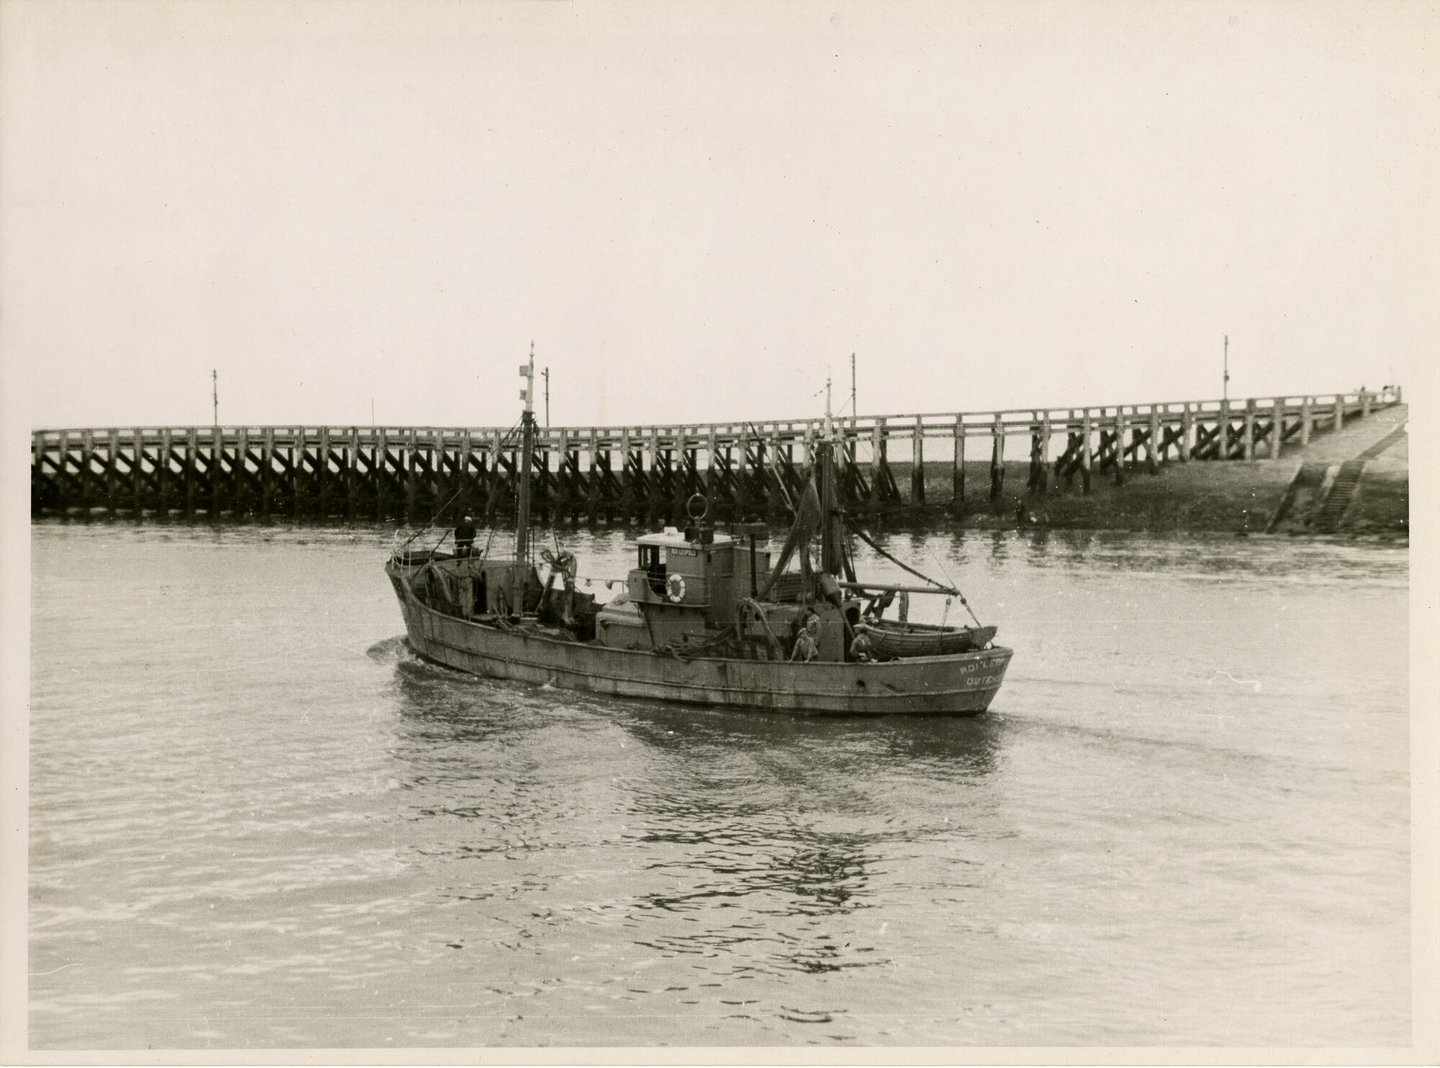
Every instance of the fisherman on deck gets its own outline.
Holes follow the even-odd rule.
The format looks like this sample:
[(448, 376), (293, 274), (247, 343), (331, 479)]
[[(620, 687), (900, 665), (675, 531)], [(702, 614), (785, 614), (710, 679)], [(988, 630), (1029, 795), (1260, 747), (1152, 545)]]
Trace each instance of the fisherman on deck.
[(809, 662), (815, 659), (819, 653), (820, 618), (812, 614), (807, 620), (805, 625), (799, 632), (792, 652), (791, 661)]
[(873, 658), (873, 649), (869, 635), (870, 627), (864, 624), (857, 624), (854, 629), (855, 635), (850, 647), (850, 653), (852, 660), (859, 662), (870, 662)]
[(895, 590), (885, 590), (876, 597), (870, 600), (863, 613), (867, 619), (878, 620), (882, 618), (885, 611), (893, 602), (895, 598)]
[(465, 515), (460, 523), (454, 528), (454, 538), (457, 556), (468, 557), (471, 553), (476, 534), (476, 528), (471, 516)]

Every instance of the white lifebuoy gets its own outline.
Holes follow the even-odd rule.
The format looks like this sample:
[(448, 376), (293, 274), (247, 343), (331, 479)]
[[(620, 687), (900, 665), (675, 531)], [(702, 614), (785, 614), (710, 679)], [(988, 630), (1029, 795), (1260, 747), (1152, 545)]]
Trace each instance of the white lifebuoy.
[(673, 603), (679, 603), (684, 599), (686, 586), (685, 585), (684, 576), (677, 574), (671, 574), (668, 579), (667, 584), (668, 598)]

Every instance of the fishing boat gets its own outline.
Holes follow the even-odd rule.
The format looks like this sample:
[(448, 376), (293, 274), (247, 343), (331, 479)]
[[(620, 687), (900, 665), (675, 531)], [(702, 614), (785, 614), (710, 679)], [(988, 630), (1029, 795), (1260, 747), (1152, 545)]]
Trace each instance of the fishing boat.
[[(511, 552), (497, 550), (493, 534), (481, 551), (448, 545), (448, 529), (421, 546), (419, 532), (396, 542), (385, 565), (405, 621), (408, 643), (423, 658), (472, 674), (611, 695), (774, 712), (830, 714), (979, 714), (987, 709), (1001, 684), (1013, 651), (994, 644), (995, 627), (922, 624), (884, 618), (887, 600), (925, 594), (957, 598), (969, 608), (957, 587), (931, 579), (891, 556), (848, 522), (838, 498), (833, 466), (836, 443), (828, 396), (823, 430), (812, 444), (813, 466), (784, 545), (775, 551), (762, 524), (740, 524), (724, 532), (708, 521), (708, 501), (696, 494), (687, 505), (688, 524), (638, 536), (635, 561), (619, 593), (604, 604), (577, 588), (578, 561), (558, 547), (537, 552), (530, 526), (530, 467), (534, 433), (534, 352), (520, 370), (526, 381), (520, 430), (516, 522)], [(852, 532), (921, 582), (885, 583), (857, 579), (849, 545)]]

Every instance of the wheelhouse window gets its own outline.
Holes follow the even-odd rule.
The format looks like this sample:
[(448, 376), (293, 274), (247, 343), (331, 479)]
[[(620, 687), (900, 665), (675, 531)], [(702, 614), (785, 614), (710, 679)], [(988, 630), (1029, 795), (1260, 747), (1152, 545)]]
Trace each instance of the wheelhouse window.
[(663, 595), (666, 591), (666, 567), (661, 558), (660, 546), (641, 546), (640, 551), (640, 567), (645, 570), (648, 584), (653, 591)]

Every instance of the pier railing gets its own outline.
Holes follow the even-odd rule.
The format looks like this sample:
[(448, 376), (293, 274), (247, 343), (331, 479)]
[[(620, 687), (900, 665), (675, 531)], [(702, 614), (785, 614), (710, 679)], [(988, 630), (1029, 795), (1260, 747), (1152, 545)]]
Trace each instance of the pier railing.
[[(462, 510), (493, 517), (510, 509), (519, 435), (504, 427), (324, 426), (41, 428), (32, 432), (32, 514), (181, 512), (361, 518), (415, 518)], [(858, 510), (926, 501), (926, 462), (950, 466), (952, 508), (966, 508), (966, 479), (989, 476), (988, 498), (999, 499), (1008, 463), (1028, 463), (1027, 493), (1041, 494), (1077, 483), (1084, 492), (1097, 474), (1121, 481), (1138, 466), (1153, 472), (1166, 462), (1279, 460), (1288, 449), (1402, 401), (1399, 387), (1339, 394), (942, 413), (911, 413), (842, 417), (833, 424), (845, 442), (841, 480), (847, 503)], [(799, 489), (823, 420), (811, 418), (678, 424), (537, 428), (535, 441), (536, 503), (541, 519), (631, 520), (682, 516), (684, 501), (695, 491), (706, 495), (719, 516), (780, 514)], [(1015, 436), (1029, 442), (1028, 454), (1006, 461), (1006, 443)], [(909, 494), (902, 494), (892, 469), (909, 464)], [(967, 457), (967, 444), (988, 439), (988, 452)], [(910, 442), (909, 459), (891, 456), (897, 444)]]

